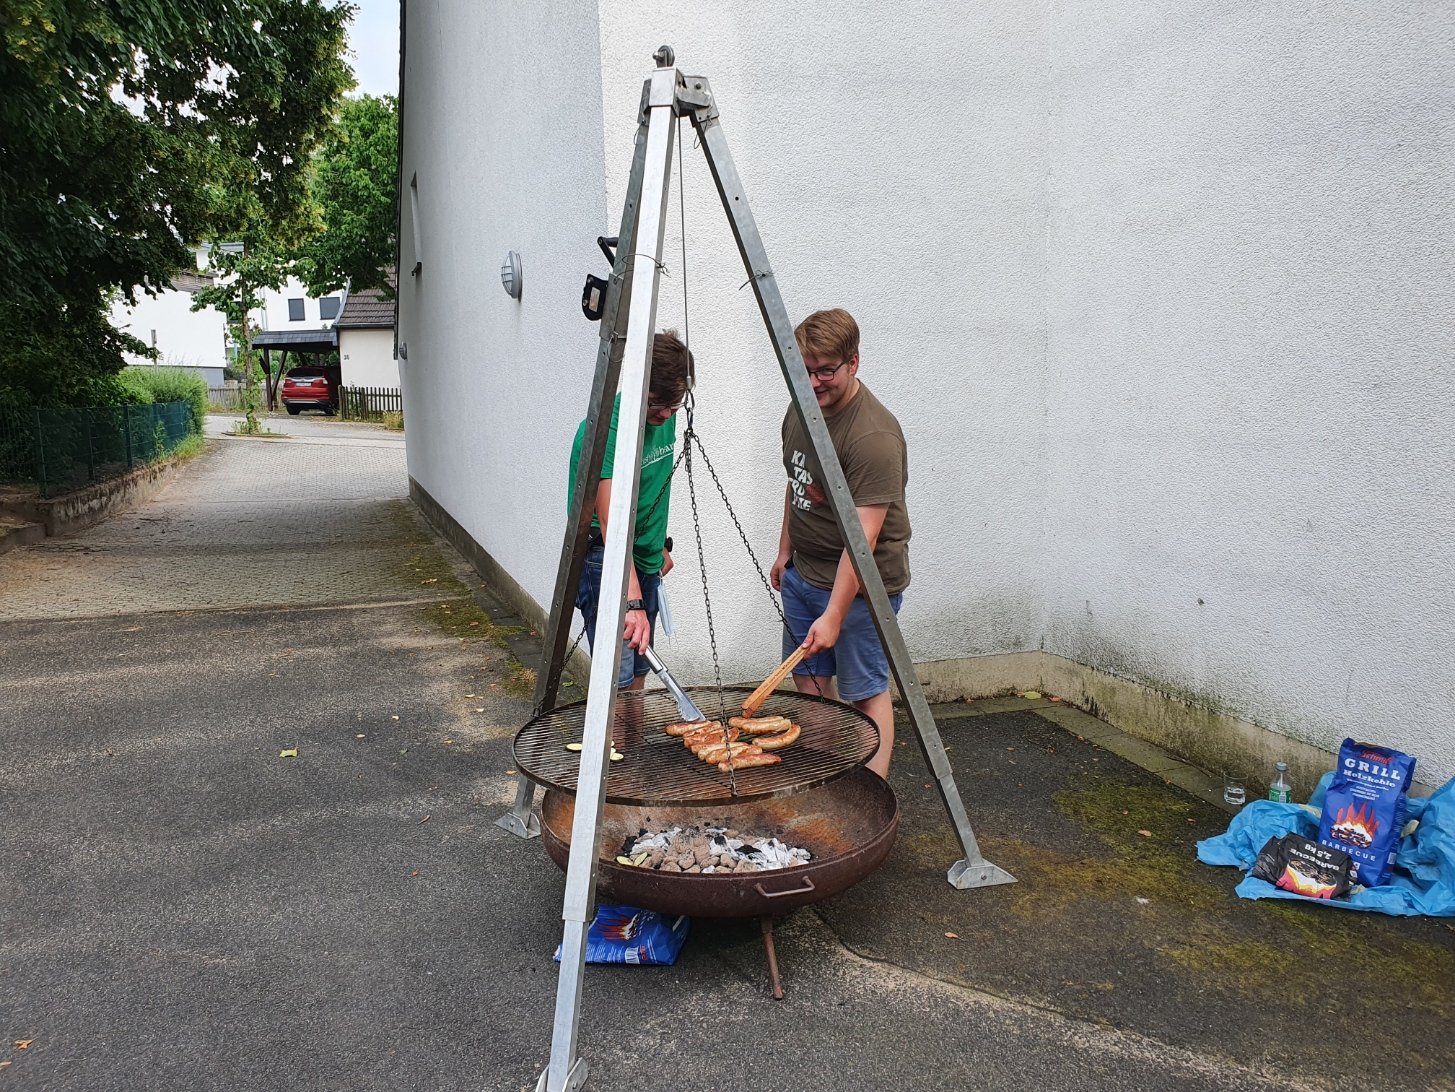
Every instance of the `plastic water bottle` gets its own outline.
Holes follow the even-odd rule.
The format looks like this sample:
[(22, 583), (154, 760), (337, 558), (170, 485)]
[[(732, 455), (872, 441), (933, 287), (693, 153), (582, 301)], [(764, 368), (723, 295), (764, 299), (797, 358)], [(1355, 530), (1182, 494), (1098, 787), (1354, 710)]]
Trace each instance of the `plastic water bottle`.
[(1283, 762), (1276, 762), (1276, 776), (1268, 789), (1268, 800), (1280, 803), (1290, 803), (1292, 791), (1290, 783), (1287, 777), (1287, 764)]

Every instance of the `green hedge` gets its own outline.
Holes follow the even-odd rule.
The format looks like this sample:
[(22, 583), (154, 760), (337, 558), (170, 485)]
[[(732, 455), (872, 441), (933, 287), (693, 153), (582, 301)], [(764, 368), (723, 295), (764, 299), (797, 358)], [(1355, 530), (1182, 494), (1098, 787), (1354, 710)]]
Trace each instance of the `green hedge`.
[(195, 370), (170, 366), (133, 366), (123, 370), (116, 379), (125, 399), (132, 404), (142, 405), (156, 403), (186, 402), (189, 406), (190, 432), (201, 435), (209, 401), (209, 390), (205, 381)]

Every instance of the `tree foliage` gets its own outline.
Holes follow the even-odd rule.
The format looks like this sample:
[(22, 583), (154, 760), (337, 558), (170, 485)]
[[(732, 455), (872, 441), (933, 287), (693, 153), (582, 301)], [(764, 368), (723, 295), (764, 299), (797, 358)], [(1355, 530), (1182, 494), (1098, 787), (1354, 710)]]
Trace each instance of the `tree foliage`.
[(396, 225), (398, 130), (397, 104), (394, 96), (366, 96), (344, 100), (314, 159), (311, 193), (323, 219), (324, 231), (306, 241), (299, 250), (298, 274), (312, 296), (323, 296), (348, 284), (355, 290), (378, 287), (393, 296), (387, 277), (394, 260)]
[(105, 322), (109, 300), (118, 291), (134, 301), (137, 286), (163, 288), (176, 271), (192, 266), (190, 243), (265, 230), (275, 246), (299, 242), (316, 228), (306, 166), (352, 76), (343, 58), (351, 5), (302, 0), (0, 0), (0, 332), (29, 331), (26, 364), (7, 363), (0, 374), (12, 397), (70, 401), (120, 371), (125, 339)]

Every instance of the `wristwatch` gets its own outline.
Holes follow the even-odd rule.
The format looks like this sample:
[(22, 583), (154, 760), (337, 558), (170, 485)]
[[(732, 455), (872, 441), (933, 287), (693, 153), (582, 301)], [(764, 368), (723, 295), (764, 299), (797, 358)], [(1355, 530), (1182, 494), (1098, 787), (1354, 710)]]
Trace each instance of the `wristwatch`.
[(625, 604), (625, 610), (628, 612), (635, 611), (645, 611), (645, 605), (643, 600), (639, 599), (628, 599)]

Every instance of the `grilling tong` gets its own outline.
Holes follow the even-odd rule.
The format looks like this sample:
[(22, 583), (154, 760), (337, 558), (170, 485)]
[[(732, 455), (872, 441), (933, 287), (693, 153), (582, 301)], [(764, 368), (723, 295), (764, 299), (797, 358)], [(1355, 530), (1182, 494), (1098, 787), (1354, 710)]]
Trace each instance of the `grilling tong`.
[(671, 695), (684, 721), (692, 722), (708, 720), (676, 681), (649, 644), (643, 654), (653, 672), (657, 675)]

